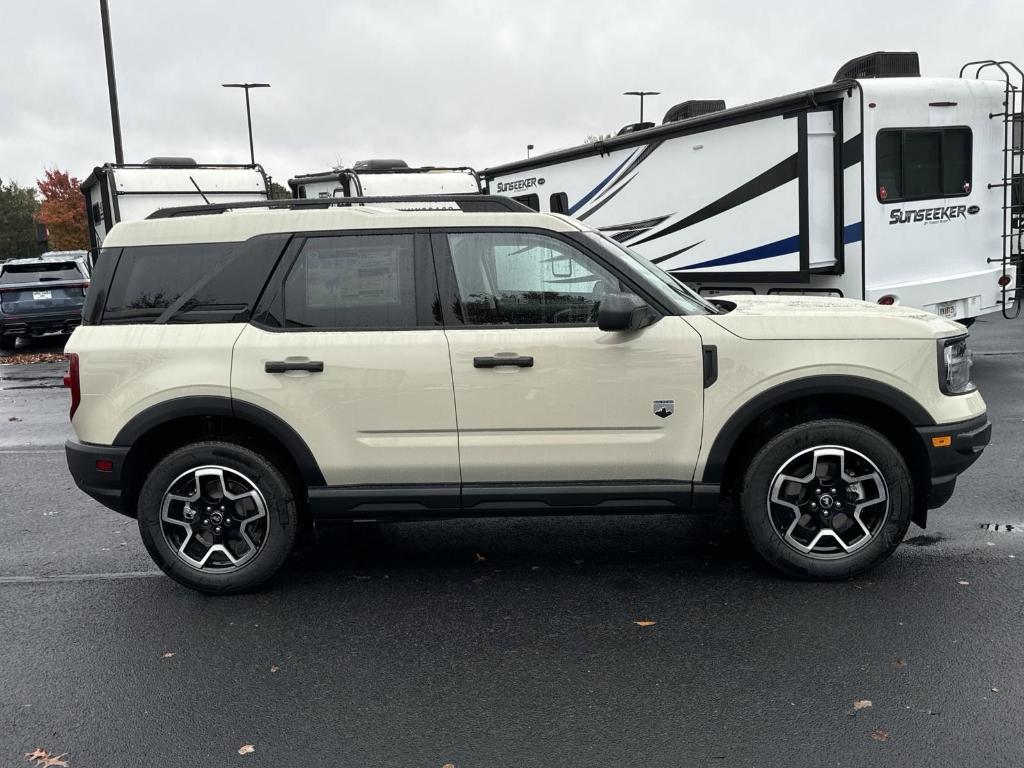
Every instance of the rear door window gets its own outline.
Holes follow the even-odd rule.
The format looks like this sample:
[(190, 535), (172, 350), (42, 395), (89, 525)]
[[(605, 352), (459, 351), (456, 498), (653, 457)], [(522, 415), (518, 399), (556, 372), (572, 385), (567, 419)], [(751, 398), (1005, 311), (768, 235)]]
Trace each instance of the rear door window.
[(371, 234), (352, 234), (309, 237), (302, 245), (275, 296), (264, 302), (265, 309), (256, 320), (260, 325), (286, 330), (335, 331), (394, 330), (433, 327), (440, 324), (440, 309), (431, 257), (416, 259), (418, 236), (410, 233), (391, 233)]

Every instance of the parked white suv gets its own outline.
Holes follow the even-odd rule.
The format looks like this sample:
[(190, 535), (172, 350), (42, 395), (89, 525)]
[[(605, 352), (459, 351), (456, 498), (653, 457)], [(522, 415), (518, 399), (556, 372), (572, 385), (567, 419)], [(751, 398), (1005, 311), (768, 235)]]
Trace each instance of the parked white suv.
[(708, 304), (651, 263), (583, 224), (563, 216), (528, 212), (508, 199), (469, 195), (416, 212), (395, 206), (303, 201), (162, 211), (149, 220), (118, 224), (103, 243), (80, 326), (68, 344), (72, 423), (78, 440), (67, 443), (68, 464), (80, 488), (113, 509), (136, 518), (153, 560), (171, 577), (200, 591), (231, 592), (250, 588), (276, 572), (292, 549), (298, 527), (311, 521), (392, 520), (559, 513), (716, 512), (723, 497), (735, 497), (754, 547), (769, 563), (792, 575), (821, 579), (845, 578), (878, 563), (895, 549), (911, 524), (950, 499), (957, 475), (977, 458), (991, 436), (984, 402), (969, 380), (970, 358), (963, 326), (917, 310), (829, 298), (734, 296)]

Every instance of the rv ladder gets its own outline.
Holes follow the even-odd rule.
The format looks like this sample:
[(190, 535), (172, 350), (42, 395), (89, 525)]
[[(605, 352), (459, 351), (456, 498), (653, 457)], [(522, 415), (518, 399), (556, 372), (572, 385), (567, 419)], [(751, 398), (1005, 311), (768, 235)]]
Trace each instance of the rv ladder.
[[(1012, 265), (1016, 268), (1016, 284), (1011, 287), (1008, 280), (1001, 287), (1002, 315), (1008, 319), (1018, 317), (1021, 312), (1021, 301), (1024, 296), (1024, 207), (1024, 141), (1022, 135), (1024, 128), (1024, 71), (1010, 61), (983, 60), (969, 62), (960, 69), (960, 78), (972, 73), (976, 80), (985, 69), (994, 68), (1001, 72), (1005, 85), (1003, 111), (989, 114), (990, 119), (1002, 117), (1004, 138), (1003, 159), (1003, 175), (1000, 181), (988, 184), (988, 189), (1003, 188), (1003, 224), (1001, 261), (1004, 279)], [(990, 263), (998, 260), (988, 259)]]

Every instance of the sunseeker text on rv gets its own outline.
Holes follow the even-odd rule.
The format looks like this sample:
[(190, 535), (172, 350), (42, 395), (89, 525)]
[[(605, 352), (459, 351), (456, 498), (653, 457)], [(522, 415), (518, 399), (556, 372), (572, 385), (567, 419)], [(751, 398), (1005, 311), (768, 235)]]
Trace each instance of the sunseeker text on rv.
[(544, 184), (544, 178), (531, 177), (530, 178), (507, 182), (499, 182), (497, 186), (498, 193), (523, 190), (532, 188)]
[[(959, 218), (965, 218), (968, 211), (968, 206), (964, 205), (951, 206), (911, 210), (895, 209), (890, 211), (890, 225), (910, 222), (947, 221)], [(978, 213), (977, 206), (971, 206), (970, 214)]]

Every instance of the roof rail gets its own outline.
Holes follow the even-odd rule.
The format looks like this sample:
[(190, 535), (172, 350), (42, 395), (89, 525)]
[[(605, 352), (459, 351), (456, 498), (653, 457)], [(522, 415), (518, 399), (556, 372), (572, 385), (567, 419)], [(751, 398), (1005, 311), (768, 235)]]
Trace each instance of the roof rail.
[[(292, 198), (261, 201), (229, 202), (158, 209), (146, 218), (157, 219), (217, 214), (232, 210), (247, 209), (285, 209), (296, 210), (367, 205), (378, 205), (418, 203), (432, 204), (441, 203), (455, 203), (462, 212), (534, 212), (532, 209), (510, 198), (498, 195), (453, 194), (449, 195), (423, 195), (372, 197), (351, 197), (296, 199)], [(402, 210), (440, 210), (434, 207), (426, 206), (420, 209), (406, 207)]]

